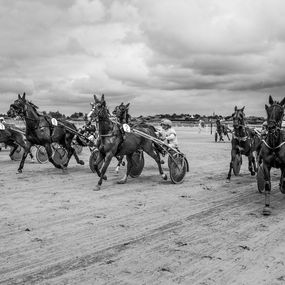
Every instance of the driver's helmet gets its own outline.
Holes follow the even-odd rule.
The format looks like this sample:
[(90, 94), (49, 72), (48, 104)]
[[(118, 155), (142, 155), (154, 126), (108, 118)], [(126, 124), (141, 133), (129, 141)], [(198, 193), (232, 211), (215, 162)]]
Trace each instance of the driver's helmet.
[(172, 123), (171, 120), (167, 119), (162, 119), (161, 122), (160, 126), (161, 125), (165, 125), (171, 127), (172, 127)]
[(267, 127), (268, 124), (267, 121), (264, 121), (262, 125), (263, 127)]

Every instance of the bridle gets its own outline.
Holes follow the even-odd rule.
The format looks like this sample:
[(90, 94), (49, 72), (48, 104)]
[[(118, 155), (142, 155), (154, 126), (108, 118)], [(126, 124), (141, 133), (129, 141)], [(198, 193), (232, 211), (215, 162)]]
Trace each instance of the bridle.
[[(275, 102), (269, 107), (272, 108), (270, 115), (268, 110), (268, 117), (267, 121), (268, 125), (268, 133), (267, 137), (269, 141), (274, 141), (274, 139), (278, 139), (281, 129), (282, 122), (284, 115), (284, 107), (279, 104), (276, 102)], [(285, 144), (285, 141), (284, 141), (280, 143), (276, 147), (270, 146), (268, 142), (264, 139), (262, 141), (266, 146), (268, 148), (272, 150), (274, 150), (278, 149)], [(276, 114), (278, 111), (276, 111), (276, 107), (277, 108), (279, 109), (279, 114), (281, 114), (281, 117), (279, 118), (277, 117), (276, 119)]]
[[(275, 102), (270, 106), (272, 107), (271, 116), (272, 117), (269, 117), (267, 121), (268, 125), (268, 129), (269, 133), (274, 133), (280, 130), (281, 128), (282, 122), (284, 115), (284, 107), (279, 104)], [(278, 108), (279, 108), (280, 111), (278, 112), (282, 114), (280, 119), (279, 119), (272, 115), (275, 115), (276, 113), (275, 109)]]
[(96, 125), (96, 127), (99, 131), (99, 137), (111, 137), (115, 135), (115, 134), (113, 130), (109, 133), (105, 134), (102, 134), (100, 129), (100, 125), (99, 123), (103, 121), (108, 123), (112, 123), (114, 125), (120, 125), (120, 124), (117, 119), (117, 117), (112, 117), (109, 111), (107, 108), (105, 108), (107, 107), (100, 102), (98, 103), (94, 103), (90, 112), (89, 115), (90, 118), (95, 121)]
[[(242, 110), (236, 110), (234, 114), (233, 115), (233, 126), (235, 131), (233, 133), (233, 138), (239, 141), (240, 143), (241, 141), (244, 142), (248, 140), (248, 138), (247, 131), (246, 131), (244, 119), (244, 114)], [(241, 136), (237, 135), (237, 130), (239, 130), (241, 129), (244, 131), (245, 135), (246, 136)]]
[(128, 113), (128, 109), (123, 103), (120, 105), (116, 106), (113, 112), (113, 115), (115, 115), (117, 119), (118, 119), (120, 123), (128, 123), (127, 121)]

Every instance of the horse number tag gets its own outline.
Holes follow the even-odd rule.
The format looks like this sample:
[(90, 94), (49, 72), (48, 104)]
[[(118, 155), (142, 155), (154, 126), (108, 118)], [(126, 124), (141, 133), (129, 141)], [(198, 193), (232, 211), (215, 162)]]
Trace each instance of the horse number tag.
[(5, 130), (5, 125), (1, 123), (0, 124), (0, 130)]
[(57, 126), (58, 124), (57, 120), (54, 118), (52, 118), (51, 121), (53, 126)]
[(130, 126), (127, 124), (123, 124), (123, 130), (127, 133), (131, 132)]

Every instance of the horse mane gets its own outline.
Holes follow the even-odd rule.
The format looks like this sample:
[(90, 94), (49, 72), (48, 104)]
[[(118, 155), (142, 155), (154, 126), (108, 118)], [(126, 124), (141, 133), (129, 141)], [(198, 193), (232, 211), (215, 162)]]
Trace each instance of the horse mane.
[(30, 101), (27, 101), (33, 108), (38, 109), (39, 109), (39, 107)]

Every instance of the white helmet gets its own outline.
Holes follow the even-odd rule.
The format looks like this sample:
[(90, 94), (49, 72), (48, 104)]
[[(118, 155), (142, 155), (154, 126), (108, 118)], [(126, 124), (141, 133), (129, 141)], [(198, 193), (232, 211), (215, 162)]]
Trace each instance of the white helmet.
[(172, 123), (171, 120), (167, 119), (162, 119), (161, 121), (161, 125), (165, 125), (171, 127), (172, 127)]
[(267, 121), (264, 121), (262, 125), (265, 126), (267, 126), (267, 124), (268, 126)]

